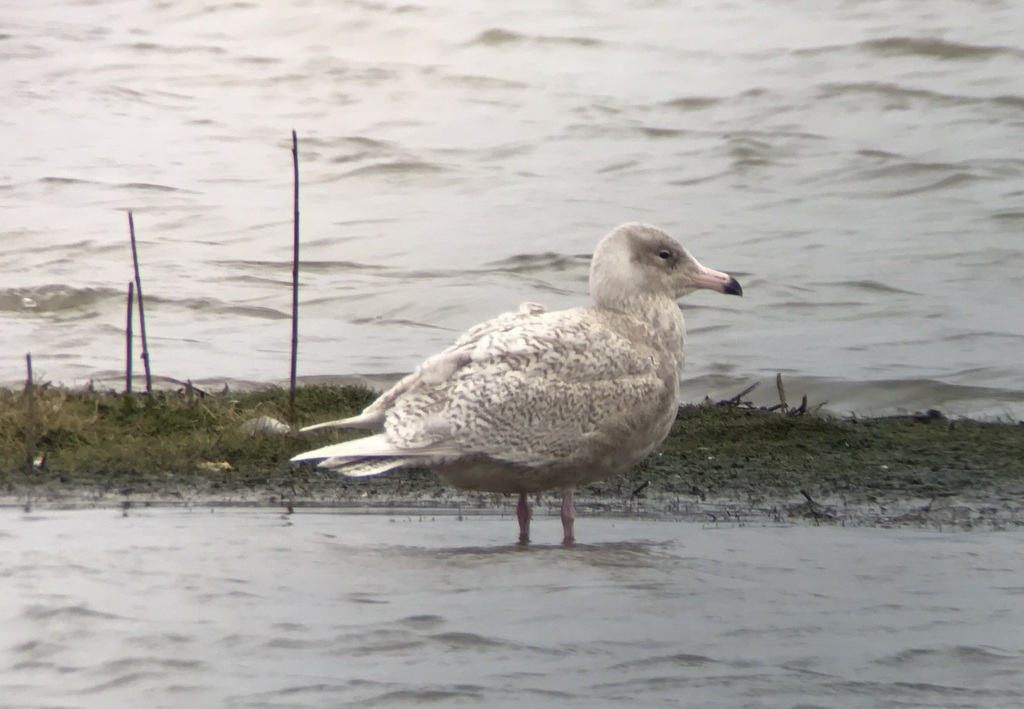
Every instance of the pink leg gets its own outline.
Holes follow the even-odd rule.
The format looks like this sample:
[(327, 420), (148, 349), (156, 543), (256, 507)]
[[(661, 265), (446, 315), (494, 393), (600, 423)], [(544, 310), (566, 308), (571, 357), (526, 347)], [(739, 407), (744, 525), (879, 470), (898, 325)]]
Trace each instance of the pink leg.
[(564, 534), (563, 545), (570, 546), (574, 544), (574, 523), (575, 517), (573, 497), (574, 490), (570, 488), (563, 493), (561, 508), (561, 516)]
[(525, 494), (520, 494), (517, 506), (517, 517), (519, 522), (520, 532), (519, 543), (524, 545), (529, 542), (529, 530), (531, 515), (530, 508)]

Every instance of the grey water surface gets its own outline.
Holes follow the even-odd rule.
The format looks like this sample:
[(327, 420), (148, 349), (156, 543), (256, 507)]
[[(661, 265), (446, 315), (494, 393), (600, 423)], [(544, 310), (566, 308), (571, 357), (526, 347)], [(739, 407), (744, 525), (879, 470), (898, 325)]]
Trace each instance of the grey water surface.
[(524, 551), (513, 544), (516, 522), (510, 517), (405, 516), (197, 508), (134, 510), (0, 512), (0, 696), (5, 707), (163, 707), (534, 706), (600, 707), (653, 706), (736, 709), (743, 707), (940, 707), (1017, 708), (1024, 702), (1024, 550), (1020, 532), (942, 532), (933, 530), (788, 526), (724, 526), (587, 517), (578, 520), (579, 546), (564, 550), (557, 516), (535, 520), (535, 544)]
[(792, 390), (839, 410), (871, 414), (936, 406), (954, 414), (1024, 417), (1024, 180), (1024, 4), (1010, 0), (724, 2), (720, 0), (485, 3), (461, 1), (93, 2), (0, 0), (0, 129), (5, 139), (0, 171), (0, 382), (17, 383), (30, 350), (41, 378), (68, 383), (117, 379), (123, 370), (124, 298), (131, 271), (125, 210), (135, 210), (153, 368), (157, 376), (200, 381), (279, 382), (289, 374), (292, 188), (290, 130), (300, 136), (303, 249), (299, 375), (390, 377), (409, 370), (471, 324), (530, 299), (561, 308), (586, 303), (587, 259), (599, 237), (624, 220), (655, 222), (677, 236), (707, 265), (736, 273), (746, 289), (743, 301), (696, 293), (685, 306), (690, 328), (686, 397), (723, 396), (782, 371)]

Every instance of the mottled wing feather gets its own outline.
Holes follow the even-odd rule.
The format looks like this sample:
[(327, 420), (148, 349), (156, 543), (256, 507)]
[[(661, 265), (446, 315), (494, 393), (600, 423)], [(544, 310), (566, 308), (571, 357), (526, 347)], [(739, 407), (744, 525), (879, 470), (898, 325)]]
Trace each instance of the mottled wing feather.
[(458, 349), (470, 356), (447, 380), (430, 385), (422, 384), (403, 393), (388, 412), (385, 425), (389, 438), (405, 449), (447, 443), (468, 455), (480, 454), (511, 463), (532, 466), (571, 461), (573, 455), (588, 448), (581, 444), (591, 438), (611, 438), (644, 422), (645, 415), (656, 416), (666, 388), (653, 351), (641, 344), (647, 339), (627, 329), (643, 326), (625, 317), (583, 308), (541, 315), (511, 327), (493, 330)]
[(524, 302), (514, 311), (505, 312), (491, 319), (473, 326), (459, 337), (452, 346), (456, 348), (469, 344), (475, 343), (487, 335), (527, 323), (537, 316), (546, 312), (546, 308), (541, 304), (533, 302)]
[(429, 387), (449, 380), (454, 372), (469, 362), (469, 352), (483, 337), (521, 325), (544, 313), (545, 306), (532, 302), (523, 302), (517, 310), (504, 313), (471, 328), (464, 333), (450, 346), (441, 352), (428, 358), (415, 371), (398, 382), (374, 401), (359, 417), (353, 417), (361, 421), (368, 421), (378, 424), (382, 422), (386, 412), (392, 408), (399, 397), (420, 387)]

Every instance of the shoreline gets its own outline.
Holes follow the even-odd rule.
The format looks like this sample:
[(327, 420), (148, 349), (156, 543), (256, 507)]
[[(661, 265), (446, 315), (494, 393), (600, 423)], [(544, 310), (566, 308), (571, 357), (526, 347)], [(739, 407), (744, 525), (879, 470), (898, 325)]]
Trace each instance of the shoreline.
[[(984, 487), (962, 494), (921, 497), (891, 493), (857, 501), (840, 495), (818, 499), (809, 495), (772, 493), (742, 499), (726, 496), (708, 498), (660, 493), (619, 498), (590, 494), (576, 495), (577, 519), (604, 518), (742, 526), (789, 525), (898, 528), (905, 527), (970, 530), (975, 529), (1004, 530), (1024, 528), (1024, 496)], [(193, 491), (94, 494), (70, 487), (35, 491), (28, 495), (0, 494), (0, 512), (65, 512), (107, 510), (127, 516), (150, 510), (245, 510), (274, 511), (286, 516), (296, 512), (384, 516), (394, 518), (434, 518), (495, 517), (515, 520), (516, 497), (512, 495), (470, 493), (438, 484), (446, 488), (443, 497), (415, 493), (395, 494), (373, 491), (332, 494), (327, 489), (290, 496), (271, 489), (246, 489), (216, 496)], [(559, 520), (560, 498), (554, 491), (530, 496), (535, 519)]]
[[(577, 521), (595, 518), (650, 521), (664, 523), (698, 523), (708, 526), (829, 526), (883, 528), (917, 528), (950, 531), (986, 530), (1001, 531), (1024, 528), (1024, 501), (981, 496), (922, 499), (898, 498), (873, 503), (851, 504), (845, 499), (764, 498), (755, 503), (724, 499), (704, 500), (613, 500), (597, 498), (577, 499)], [(36, 516), (46, 512), (110, 511), (126, 517), (149, 511), (183, 510), (187, 511), (248, 510), (279, 513), (283, 518), (295, 513), (322, 513), (426, 520), (488, 517), (515, 520), (515, 500), (510, 495), (505, 502), (484, 502), (466, 497), (460, 501), (457, 495), (445, 503), (408, 497), (373, 502), (284, 499), (261, 495), (181, 500), (159, 497), (142, 500), (114, 497), (88, 498), (71, 493), (58, 498), (30, 499), (0, 496), (0, 513), (19, 513)], [(534, 520), (559, 521), (558, 497), (546, 494), (532, 497)]]
[[(682, 405), (672, 431), (660, 450), (627, 472), (577, 490), (577, 511), (580, 519), (593, 515), (740, 524), (783, 523), (1010, 528), (1024, 526), (1024, 424), (947, 418), (937, 411), (876, 418), (840, 418), (815, 414), (813, 402), (788, 409), (753, 406), (742, 393), (729, 400)], [(244, 507), (326, 509), (347, 513), (414, 514), (514, 514), (515, 497), (456, 490), (421, 468), (373, 478), (340, 478), (309, 465), (291, 466), (287, 459), (297, 452), (362, 433), (336, 430), (307, 434), (252, 426), (252, 421), (286, 420), (288, 391), (278, 387), (200, 395), (192, 388), (144, 396), (48, 387), (36, 391), (35, 445), (46, 461), (29, 471), (25, 461), (27, 408), (23, 392), (0, 390), (0, 509), (53, 509), (175, 507)], [(298, 426), (356, 413), (372, 400), (376, 393), (359, 385), (305, 385), (296, 390)], [(555, 492), (532, 496), (536, 515), (558, 506)]]

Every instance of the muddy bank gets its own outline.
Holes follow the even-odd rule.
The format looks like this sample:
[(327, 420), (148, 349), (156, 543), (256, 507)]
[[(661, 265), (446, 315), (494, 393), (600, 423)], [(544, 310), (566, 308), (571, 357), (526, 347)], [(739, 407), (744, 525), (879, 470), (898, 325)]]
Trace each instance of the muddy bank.
[[(682, 406), (674, 429), (660, 451), (630, 471), (578, 491), (579, 514), (623, 514), (736, 522), (808, 520), (813, 523), (867, 524), (1012, 525), (1024, 524), (1024, 426), (1017, 422), (983, 422), (947, 419), (937, 412), (902, 418), (847, 420), (808, 414), (791, 416), (754, 407), (706, 405)], [(27, 404), (21, 391), (0, 391), (0, 493), (5, 506), (134, 506), (147, 504), (329, 506), (362, 511), (380, 509), (416, 514), (509, 511), (514, 501), (506, 496), (455, 491), (423, 469), (377, 478), (341, 479), (310, 466), (293, 467), (287, 460), (294, 453), (357, 433), (253, 430), (253, 421), (289, 420), (287, 392), (279, 388), (214, 394), (186, 389), (146, 397), (48, 388), (37, 391), (32, 435), (37, 461), (30, 471), (26, 461)], [(299, 388), (295, 423), (302, 425), (355, 413), (374, 397), (363, 387), (318, 385)], [(537, 498), (538, 513), (555, 504), (554, 494)]]

